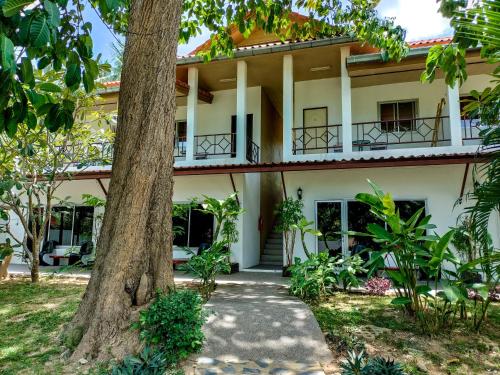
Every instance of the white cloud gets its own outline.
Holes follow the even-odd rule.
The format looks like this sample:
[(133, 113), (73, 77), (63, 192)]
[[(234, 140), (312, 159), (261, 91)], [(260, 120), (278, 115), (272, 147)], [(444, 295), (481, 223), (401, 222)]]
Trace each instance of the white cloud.
[(442, 17), (438, 10), (439, 4), (434, 0), (382, 0), (377, 8), (381, 16), (386, 17), (394, 17), (396, 23), (406, 29), (407, 33), (406, 41), (411, 41), (436, 37), (443, 36), (448, 36), (453, 33), (449, 24), (449, 20)]

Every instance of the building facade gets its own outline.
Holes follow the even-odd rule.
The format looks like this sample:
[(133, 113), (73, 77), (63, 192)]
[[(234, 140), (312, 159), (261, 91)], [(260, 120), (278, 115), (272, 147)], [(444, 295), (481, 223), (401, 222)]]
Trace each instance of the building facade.
[[(246, 39), (236, 35), (239, 42), (233, 58), (221, 58), (205, 63), (194, 54), (179, 58), (177, 64), (177, 106), (175, 131), (174, 202), (181, 203), (206, 195), (222, 199), (235, 192), (245, 212), (238, 223), (239, 241), (232, 247), (232, 257), (241, 269), (279, 269), (284, 261), (281, 238), (274, 233), (275, 207), (286, 197), (302, 196), (305, 217), (324, 233), (323, 238), (306, 237), (308, 248), (315, 251), (329, 250), (347, 255), (350, 251), (347, 235), (337, 233), (349, 230), (361, 230), (370, 218), (366, 208), (354, 201), (355, 194), (371, 190), (366, 179), (374, 181), (384, 190), (392, 193), (404, 216), (423, 206), (440, 234), (455, 224), (464, 207), (455, 203), (472, 188), (471, 175), (479, 143), (480, 120), (461, 117), (461, 101), (472, 89), (481, 90), (489, 85), (491, 67), (479, 58), (479, 49), (468, 52), (469, 77), (463, 86), (448, 87), (440, 76), (431, 84), (419, 82), (428, 50), (433, 44), (450, 42), (447, 38), (411, 43), (411, 53), (399, 63), (383, 61), (379, 52), (350, 38), (338, 38), (282, 43), (275, 37), (256, 31)], [(81, 206), (83, 193), (105, 197), (111, 173), (110, 166), (97, 166), (88, 169), (63, 185), (58, 195), (70, 197), (77, 207), (56, 217), (48, 237), (64, 246), (78, 245), (82, 238), (95, 238), (98, 231), (97, 219), (103, 212)], [(182, 246), (197, 248), (204, 240), (214, 221), (191, 209), (183, 236), (174, 241), (174, 258), (186, 258)], [(102, 110), (116, 111), (120, 82), (110, 82), (102, 93)], [(499, 221), (491, 222), (491, 233), (496, 247), (500, 244)], [(305, 257), (300, 241), (296, 241), (295, 255)]]

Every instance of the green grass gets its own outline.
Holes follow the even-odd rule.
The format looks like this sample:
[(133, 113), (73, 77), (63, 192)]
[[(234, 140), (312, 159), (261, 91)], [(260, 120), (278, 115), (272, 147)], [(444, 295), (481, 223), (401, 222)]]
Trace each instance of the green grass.
[(6, 375), (23, 373), (28, 374), (53, 374), (62, 372), (62, 364), (59, 360), (62, 348), (59, 342), (59, 335), (64, 324), (70, 321), (79, 304), (85, 285), (65, 282), (60, 280), (43, 279), (39, 284), (35, 285), (26, 280), (12, 280), (0, 282), (0, 373)]
[(347, 350), (365, 348), (370, 354), (394, 358), (403, 363), (408, 374), (476, 374), (493, 373), (500, 370), (500, 357), (499, 353), (500, 337), (500, 307), (497, 303), (490, 307), (488, 320), (483, 326), (479, 334), (473, 333), (466, 325), (459, 325), (451, 331), (430, 337), (421, 333), (417, 324), (411, 319), (402, 314), (401, 310), (390, 304), (391, 297), (382, 297), (337, 293), (322, 303), (311, 307), (321, 328), (326, 334), (329, 344), (338, 362), (344, 357)]

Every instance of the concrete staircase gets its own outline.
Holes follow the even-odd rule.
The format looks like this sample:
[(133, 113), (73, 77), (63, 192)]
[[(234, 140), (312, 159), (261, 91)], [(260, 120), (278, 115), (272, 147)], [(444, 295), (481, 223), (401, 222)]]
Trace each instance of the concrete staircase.
[(272, 231), (266, 240), (265, 246), (261, 254), (260, 265), (278, 266), (283, 266), (283, 238), (282, 233)]

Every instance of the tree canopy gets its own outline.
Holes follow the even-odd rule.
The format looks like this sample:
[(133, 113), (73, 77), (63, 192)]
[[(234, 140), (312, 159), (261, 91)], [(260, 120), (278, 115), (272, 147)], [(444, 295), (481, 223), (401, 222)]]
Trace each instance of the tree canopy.
[[(94, 56), (91, 34), (92, 24), (84, 19), (83, 12), (85, 6), (91, 6), (112, 31), (123, 35), (140, 34), (141, 30), (128, 30), (128, 20), (130, 0), (91, 0), (87, 3), (76, 0), (0, 0), (0, 130), (12, 136), (21, 123), (33, 124), (37, 118), (52, 132), (62, 128), (69, 129), (73, 124), (74, 103), (69, 96), (56, 101), (52, 93), (61, 91), (61, 87), (38, 84), (36, 70), (52, 70), (63, 73), (64, 85), (70, 92), (82, 87), (88, 92), (94, 91), (99, 75), (100, 56)], [(243, 35), (247, 35), (257, 27), (286, 39), (299, 39), (350, 35), (380, 48), (384, 57), (398, 59), (406, 53), (407, 48), (404, 42), (405, 32), (390, 19), (378, 18), (375, 8), (378, 1), (370, 0), (353, 0), (349, 2), (289, 0), (272, 1), (254, 0), (250, 1), (186, 0), (183, 4), (183, 10), (179, 32), (179, 43), (187, 43), (192, 37), (201, 33), (203, 26), (210, 31), (211, 47), (202, 53), (207, 60), (221, 54), (231, 55), (234, 47), (231, 32), (236, 27)], [(295, 23), (289, 18), (293, 8), (307, 14), (303, 23)], [(161, 25), (158, 25), (158, 32), (162, 31)]]

